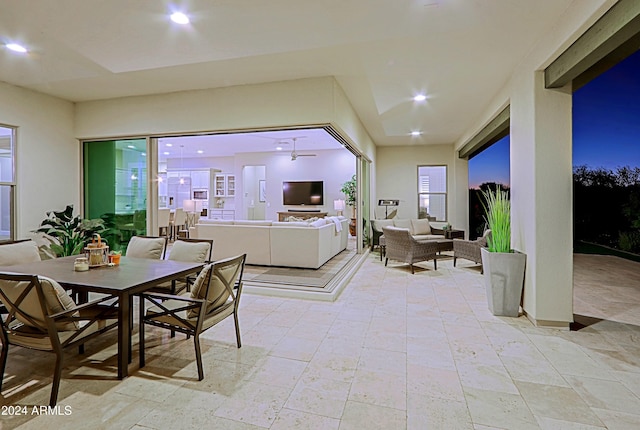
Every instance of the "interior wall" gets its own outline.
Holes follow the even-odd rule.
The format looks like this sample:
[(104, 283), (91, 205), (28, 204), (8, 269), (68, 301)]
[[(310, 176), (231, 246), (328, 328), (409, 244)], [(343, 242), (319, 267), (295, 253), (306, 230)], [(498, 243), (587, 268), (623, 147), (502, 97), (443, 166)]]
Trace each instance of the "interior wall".
[[(447, 212), (448, 222), (455, 228), (468, 231), (468, 162), (457, 157), (452, 145), (429, 145), (427, 146), (408, 146), (378, 147), (376, 156), (377, 162), (376, 180), (377, 186), (373, 204), (377, 205), (377, 199), (400, 199), (397, 218), (418, 218), (418, 165), (447, 165)], [(376, 206), (374, 211), (379, 215), (382, 211)]]
[(69, 204), (73, 204), (76, 211), (80, 208), (80, 173), (79, 166), (80, 146), (74, 135), (74, 107), (73, 103), (10, 85), (0, 82), (0, 123), (17, 127), (16, 150), (16, 238), (30, 237), (32, 231), (38, 227), (48, 211), (55, 210), (62, 210)]
[[(247, 212), (247, 204), (243, 195), (255, 184), (245, 187), (244, 180), (244, 166), (265, 166), (266, 194), (266, 202), (264, 202), (264, 219), (278, 220), (278, 211), (302, 209), (315, 209), (332, 214), (336, 214), (332, 204), (335, 199), (342, 199), (346, 198), (340, 191), (343, 183), (351, 178), (356, 171), (356, 157), (349, 151), (345, 149), (315, 151), (316, 157), (300, 157), (295, 161), (291, 161), (289, 153), (276, 153), (272, 152), (260, 153), (239, 153), (233, 157), (216, 157), (186, 158), (182, 160), (169, 160), (168, 168), (179, 169), (181, 165), (185, 170), (199, 168), (212, 168), (221, 170), (221, 173), (234, 174), (236, 179), (236, 196), (232, 198), (225, 198), (224, 209), (235, 209), (236, 219), (242, 219)], [(320, 180), (324, 182), (324, 206), (284, 206), (282, 198), (282, 181), (305, 181), (307, 180)], [(210, 197), (210, 206), (214, 203)]]

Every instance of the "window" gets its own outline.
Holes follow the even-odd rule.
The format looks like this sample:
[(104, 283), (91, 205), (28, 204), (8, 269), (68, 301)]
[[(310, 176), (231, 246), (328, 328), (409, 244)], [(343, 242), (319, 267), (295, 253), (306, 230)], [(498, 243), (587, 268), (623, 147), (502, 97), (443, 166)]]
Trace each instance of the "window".
[(432, 221), (447, 221), (447, 170), (446, 166), (418, 166), (418, 218), (427, 218)]
[(13, 240), (15, 227), (14, 222), (14, 215), (13, 204), (15, 189), (14, 155), (15, 147), (15, 128), (7, 126), (0, 125), (0, 240)]

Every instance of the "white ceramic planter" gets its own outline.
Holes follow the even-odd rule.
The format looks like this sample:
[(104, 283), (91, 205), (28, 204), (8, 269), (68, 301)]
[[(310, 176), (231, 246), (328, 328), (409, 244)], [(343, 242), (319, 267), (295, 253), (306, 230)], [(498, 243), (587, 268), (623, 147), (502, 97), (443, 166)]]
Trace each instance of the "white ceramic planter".
[(518, 252), (510, 253), (498, 253), (490, 252), (482, 247), (481, 252), (484, 275), (484, 279), (486, 290), (489, 309), (495, 316), (504, 316), (517, 317), (519, 314), (519, 309), (521, 301), (525, 271), (526, 255)]

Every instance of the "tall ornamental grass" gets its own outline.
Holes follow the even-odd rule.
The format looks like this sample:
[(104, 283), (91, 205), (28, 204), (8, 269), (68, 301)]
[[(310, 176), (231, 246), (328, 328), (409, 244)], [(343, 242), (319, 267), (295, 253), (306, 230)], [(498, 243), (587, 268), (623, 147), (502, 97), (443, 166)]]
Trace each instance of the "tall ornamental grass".
[(510, 241), (511, 236), (510, 227), (510, 201), (508, 197), (508, 193), (496, 187), (495, 191), (490, 189), (482, 192), (484, 199), (483, 205), (486, 213), (485, 219), (491, 232), (488, 242), (488, 248), (490, 252), (498, 252), (507, 253), (511, 252)]

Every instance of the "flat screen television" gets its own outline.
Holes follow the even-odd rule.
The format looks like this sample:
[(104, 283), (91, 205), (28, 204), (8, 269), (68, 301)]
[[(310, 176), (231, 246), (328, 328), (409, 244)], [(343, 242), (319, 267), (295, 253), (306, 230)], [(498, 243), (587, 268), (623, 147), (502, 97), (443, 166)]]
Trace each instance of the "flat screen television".
[(283, 205), (324, 205), (323, 192), (323, 181), (283, 181)]

